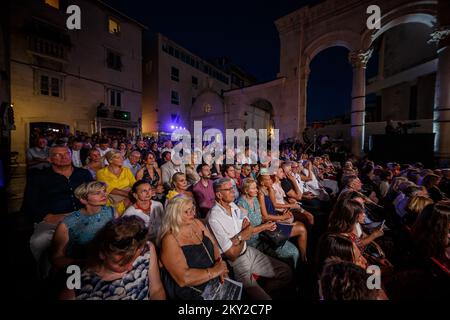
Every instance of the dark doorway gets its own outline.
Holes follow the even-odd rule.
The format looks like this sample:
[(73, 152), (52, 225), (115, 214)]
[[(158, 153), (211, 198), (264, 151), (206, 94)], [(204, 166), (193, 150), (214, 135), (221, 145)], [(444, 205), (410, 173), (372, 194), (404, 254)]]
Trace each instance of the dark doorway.
[(127, 137), (127, 132), (125, 129), (113, 128), (102, 128), (101, 132), (103, 133), (101, 134), (108, 136), (122, 137)]
[(64, 124), (59, 123), (43, 122), (34, 122), (30, 124), (29, 145), (32, 147), (37, 137), (42, 136), (46, 137), (49, 141), (50, 146), (52, 141), (58, 138), (68, 136), (70, 132), (70, 127)]

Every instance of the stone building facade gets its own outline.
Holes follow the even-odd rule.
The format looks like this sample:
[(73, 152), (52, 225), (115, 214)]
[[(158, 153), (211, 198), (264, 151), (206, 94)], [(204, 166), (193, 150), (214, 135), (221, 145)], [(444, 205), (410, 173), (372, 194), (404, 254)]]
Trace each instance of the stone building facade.
[[(244, 121), (245, 109), (252, 104), (254, 99), (263, 98), (274, 107), (271, 116), (274, 127), (282, 129), (280, 138), (300, 137), (306, 127), (307, 91), (311, 60), (321, 51), (334, 46), (343, 46), (349, 50), (349, 61), (353, 67), (351, 120), (348, 132), (351, 142), (352, 152), (357, 155), (362, 154), (365, 138), (366, 95), (373, 93), (383, 94), (385, 105), (391, 105), (382, 110), (381, 118), (396, 117), (398, 112), (405, 114), (405, 107), (409, 110), (412, 87), (416, 87), (415, 118), (428, 117), (433, 114), (432, 126), (427, 126), (436, 134), (435, 151), (437, 157), (450, 160), (450, 2), (445, 0), (418, 1), (400, 0), (329, 0), (312, 7), (304, 7), (275, 21), (280, 36), (280, 67), (276, 80), (260, 85), (229, 91), (224, 94), (224, 108), (228, 125), (245, 127)], [(366, 66), (375, 48), (376, 42), (382, 35), (398, 26), (413, 23), (423, 44), (418, 55), (425, 58), (419, 64), (411, 66), (396, 62), (397, 70), (392, 66), (384, 66), (384, 79), (378, 78), (366, 88)], [(367, 25), (368, 18), (367, 9), (370, 5), (377, 5), (380, 9), (380, 29), (370, 29)], [(399, 38), (394, 31), (386, 40), (385, 46)], [(396, 103), (400, 110), (395, 112), (391, 110)], [(430, 34), (425, 36), (424, 26), (430, 30)], [(417, 87), (424, 95), (417, 94)], [(385, 51), (381, 54), (396, 54)], [(404, 85), (404, 81), (415, 82)], [(411, 56), (417, 59), (417, 52)], [(434, 94), (426, 94), (431, 90)]]
[(79, 6), (81, 13), (81, 30), (69, 30), (66, 25), (66, 21), (69, 16), (66, 12), (67, 1), (57, 0), (18, 0), (11, 3), (11, 15), (15, 17), (11, 22), (11, 47), (10, 51), (11, 69), (11, 98), (15, 109), (16, 128), (12, 136), (12, 150), (19, 152), (19, 160), (24, 161), (25, 150), (30, 146), (30, 136), (37, 130), (67, 131), (73, 133), (78, 131), (90, 134), (97, 132), (111, 132), (132, 135), (140, 134), (139, 126), (141, 114), (142, 92), (142, 31), (144, 26), (100, 1), (88, 0), (74, 0), (69, 4)]
[(204, 128), (214, 127), (222, 130), (224, 126), (223, 103), (223, 92), (231, 89), (245, 86), (256, 82), (252, 76), (226, 59), (217, 59), (210, 61), (201, 58), (160, 33), (154, 34), (147, 33), (144, 38), (143, 91), (143, 134), (169, 134), (176, 128), (185, 128), (193, 131), (193, 120), (204, 120)]

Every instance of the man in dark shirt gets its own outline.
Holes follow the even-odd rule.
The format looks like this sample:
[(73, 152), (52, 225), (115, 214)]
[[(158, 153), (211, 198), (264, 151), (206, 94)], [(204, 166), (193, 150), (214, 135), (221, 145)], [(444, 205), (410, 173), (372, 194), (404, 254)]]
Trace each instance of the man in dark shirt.
[(51, 167), (44, 170), (29, 177), (26, 187), (24, 197), (24, 204), (23, 208), (26, 214), (30, 216), (36, 222), (34, 232), (30, 240), (31, 251), (40, 265), (42, 255), (50, 245), (57, 224), (62, 221), (67, 214), (81, 208), (81, 204), (74, 195), (74, 190), (83, 183), (92, 181), (92, 177), (87, 169), (73, 167), (70, 149), (66, 146), (53, 146), (49, 152), (49, 160)]

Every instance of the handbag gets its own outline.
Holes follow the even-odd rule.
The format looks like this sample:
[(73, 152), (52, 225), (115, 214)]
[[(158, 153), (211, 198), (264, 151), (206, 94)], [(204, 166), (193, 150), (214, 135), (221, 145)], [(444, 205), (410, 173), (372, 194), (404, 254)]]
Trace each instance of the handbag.
[(261, 240), (265, 241), (271, 248), (275, 250), (276, 249), (283, 246), (290, 237), (291, 231), (293, 226), (292, 224), (288, 224), (276, 223), (278, 228), (273, 231), (266, 230), (260, 233), (260, 236)]
[(369, 264), (374, 265), (378, 265), (382, 270), (384, 275), (385, 274), (390, 274), (393, 270), (393, 266), (390, 261), (386, 258), (385, 254), (381, 248), (376, 242), (372, 241), (364, 248), (363, 255), (365, 257)]

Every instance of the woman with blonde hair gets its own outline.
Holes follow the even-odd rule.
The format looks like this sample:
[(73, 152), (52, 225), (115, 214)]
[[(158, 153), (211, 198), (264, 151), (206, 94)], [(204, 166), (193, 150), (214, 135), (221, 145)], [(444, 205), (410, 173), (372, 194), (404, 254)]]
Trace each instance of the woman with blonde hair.
[(109, 199), (108, 204), (113, 205), (116, 209), (119, 215), (122, 215), (126, 208), (130, 205), (129, 192), (136, 180), (131, 170), (123, 165), (124, 160), (119, 150), (110, 150), (105, 155), (106, 160), (108, 161), (109, 165), (97, 172), (97, 180), (106, 183), (107, 187), (107, 191)]
[(409, 199), (407, 206), (407, 213), (404, 218), (404, 223), (411, 226), (415, 223), (417, 219), (422, 212), (425, 207), (429, 205), (434, 203), (432, 199), (430, 197), (421, 195), (415, 195)]
[(294, 221), (293, 213), (288, 208), (282, 213), (277, 212), (275, 206), (275, 199), (274, 190), (272, 187), (273, 182), (270, 175), (266, 174), (260, 174), (258, 178), (258, 201), (261, 209), (261, 213), (263, 221), (268, 221), (291, 224), (293, 225), (290, 236), (293, 237), (297, 237), (297, 243), (301, 253), (301, 257), (302, 261), (306, 261), (307, 247), (307, 230), (303, 222), (298, 221)]
[(185, 195), (187, 197), (194, 199), (192, 192), (187, 190), (188, 186), (188, 183), (187, 178), (185, 174), (181, 172), (177, 172), (172, 176), (171, 183), (172, 188), (167, 195), (167, 200), (171, 199), (175, 196), (181, 194)]
[(228, 270), (225, 262), (221, 260), (219, 249), (214, 238), (202, 222), (195, 217), (195, 207), (192, 199), (182, 195), (178, 195), (171, 199), (168, 203), (158, 238), (158, 243), (161, 249), (160, 257), (164, 268), (162, 271), (162, 278), (168, 295), (171, 299), (194, 300), (203, 300), (202, 295), (208, 285), (213, 286), (219, 281), (223, 282), (223, 278), (227, 276)]
[(287, 241), (281, 246), (275, 249), (272, 248), (259, 237), (259, 233), (266, 230), (273, 231), (277, 229), (276, 223), (272, 221), (263, 222), (261, 211), (257, 196), (258, 196), (258, 190), (256, 181), (250, 177), (243, 180), (242, 193), (237, 203), (243, 212), (246, 212), (251, 224), (254, 228), (253, 234), (249, 240), (247, 240), (247, 244), (257, 249), (266, 254), (284, 261), (291, 265), (295, 268), (299, 258), (299, 252), (295, 245), (289, 241)]
[(74, 192), (75, 196), (85, 207), (68, 215), (67, 215), (57, 227), (54, 234), (52, 248), (52, 264), (55, 272), (56, 271), (72, 264), (81, 264), (86, 257), (86, 247), (100, 229), (109, 221), (115, 218), (114, 208), (106, 206), (107, 200), (105, 183), (96, 181), (84, 183), (77, 187)]

